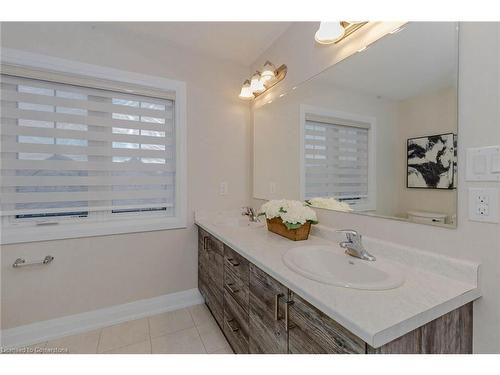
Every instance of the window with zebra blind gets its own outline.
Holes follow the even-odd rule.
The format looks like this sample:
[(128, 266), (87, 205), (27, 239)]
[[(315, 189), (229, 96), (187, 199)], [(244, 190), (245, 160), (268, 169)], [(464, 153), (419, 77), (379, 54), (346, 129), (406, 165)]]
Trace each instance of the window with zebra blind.
[[(87, 86), (81, 76), (73, 85), (71, 77), (59, 80), (58, 76), (33, 72), (26, 76), (7, 74), (1, 75), (1, 208), (4, 237), (23, 231), (60, 232), (62, 237), (73, 237), (79, 234), (92, 235), (162, 229), (167, 229), (181, 217), (183, 208), (178, 204), (181, 184), (177, 183), (179, 168), (178, 140), (175, 111), (177, 106), (175, 92), (129, 86), (121, 90), (118, 82), (102, 84), (89, 78)], [(109, 232), (106, 228), (115, 228)]]
[(371, 144), (373, 125), (369, 120), (363, 121), (337, 116), (320, 114), (306, 113), (305, 118), (303, 135), (304, 175), (304, 199), (310, 199), (316, 197), (333, 197), (340, 201), (348, 203), (354, 210), (369, 210), (374, 208), (373, 182), (369, 165), (373, 162), (373, 152)]

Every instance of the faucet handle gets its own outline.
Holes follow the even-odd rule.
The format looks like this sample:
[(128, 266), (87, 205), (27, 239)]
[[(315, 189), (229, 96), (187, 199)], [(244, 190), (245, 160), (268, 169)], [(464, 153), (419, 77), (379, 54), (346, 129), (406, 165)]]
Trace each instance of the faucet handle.
[(343, 229), (335, 231), (339, 233), (344, 233), (349, 241), (351, 241), (353, 237), (354, 238), (361, 238), (361, 236), (356, 230), (350, 229)]

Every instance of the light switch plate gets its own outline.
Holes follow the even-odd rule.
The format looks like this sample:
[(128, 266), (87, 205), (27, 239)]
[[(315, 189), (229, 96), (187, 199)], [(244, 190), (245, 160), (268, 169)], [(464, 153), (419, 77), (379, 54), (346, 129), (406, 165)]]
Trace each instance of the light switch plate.
[(499, 189), (493, 188), (469, 188), (469, 220), (475, 221), (495, 223), (499, 223)]
[(488, 147), (472, 148), (468, 148), (466, 151), (466, 181), (500, 181), (500, 146), (486, 146)]

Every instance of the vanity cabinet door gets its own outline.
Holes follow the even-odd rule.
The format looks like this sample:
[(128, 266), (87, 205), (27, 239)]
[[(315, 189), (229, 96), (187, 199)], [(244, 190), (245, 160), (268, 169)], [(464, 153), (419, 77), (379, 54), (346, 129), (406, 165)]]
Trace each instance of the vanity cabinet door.
[(289, 305), (289, 328), (288, 332), (289, 342), (289, 353), (294, 354), (334, 354), (365, 353), (366, 349), (365, 342), (341, 326), (336, 322), (303, 299), (294, 293), (290, 293), (292, 302)]
[(286, 354), (288, 351), (288, 342), (284, 319), (284, 312), (288, 295), (288, 289), (254, 265), (250, 263), (249, 290), (249, 353), (274, 354)]
[(199, 227), (198, 260), (198, 285), (200, 292), (204, 298), (207, 305), (219, 325), (223, 327), (223, 272), (224, 268), (220, 242), (204, 230)]
[(208, 233), (203, 230), (204, 229), (199, 228), (198, 233), (198, 288), (205, 300), (207, 300), (208, 290), (209, 266), (209, 244), (208, 244), (210, 237)]

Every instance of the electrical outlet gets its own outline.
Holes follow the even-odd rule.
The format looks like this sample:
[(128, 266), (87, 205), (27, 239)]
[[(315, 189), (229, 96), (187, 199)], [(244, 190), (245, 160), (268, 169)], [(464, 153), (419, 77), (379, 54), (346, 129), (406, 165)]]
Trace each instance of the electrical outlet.
[(476, 197), (476, 203), (480, 205), (484, 204), (487, 205), (488, 205), (489, 199), (488, 200), (488, 195), (482, 194), (478, 194)]
[(499, 223), (498, 189), (492, 188), (469, 188), (469, 220), (474, 221), (497, 223)]
[(228, 194), (228, 183), (224, 181), (220, 183), (219, 191), (219, 195), (224, 196)]

